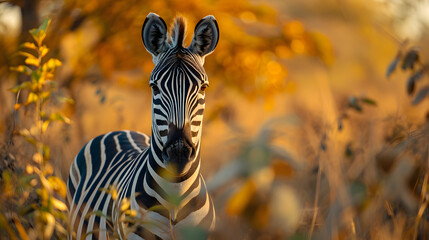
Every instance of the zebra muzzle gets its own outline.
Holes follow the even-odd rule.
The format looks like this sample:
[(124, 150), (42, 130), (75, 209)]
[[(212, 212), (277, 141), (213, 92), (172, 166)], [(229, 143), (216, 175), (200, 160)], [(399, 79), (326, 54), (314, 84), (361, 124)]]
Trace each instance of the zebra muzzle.
[(165, 162), (172, 171), (178, 173), (176, 174), (180, 174), (183, 173), (186, 169), (187, 164), (191, 161), (194, 151), (192, 147), (183, 139), (178, 139), (178, 140), (172, 143), (163, 150), (163, 157)]
[(168, 139), (164, 147), (162, 154), (164, 161), (172, 171), (179, 175), (185, 173), (189, 166), (190, 161), (195, 158), (195, 149), (190, 139), (190, 131), (189, 127), (185, 125), (184, 129), (179, 129), (174, 125), (170, 123), (169, 130)]

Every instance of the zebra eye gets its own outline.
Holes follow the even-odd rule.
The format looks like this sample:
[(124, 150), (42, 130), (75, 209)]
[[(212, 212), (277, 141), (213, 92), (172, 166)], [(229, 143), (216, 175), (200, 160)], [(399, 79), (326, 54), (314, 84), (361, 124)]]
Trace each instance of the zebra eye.
[(154, 94), (156, 95), (160, 93), (160, 91), (156, 84), (151, 84), (151, 88), (152, 88)]
[(201, 86), (200, 91), (204, 92), (208, 86), (208, 85), (205, 84)]

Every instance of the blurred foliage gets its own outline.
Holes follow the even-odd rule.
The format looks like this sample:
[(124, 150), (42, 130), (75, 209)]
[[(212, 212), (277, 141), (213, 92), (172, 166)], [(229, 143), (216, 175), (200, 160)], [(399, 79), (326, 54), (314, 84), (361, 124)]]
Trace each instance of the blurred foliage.
[[(185, 1), (156, 1), (148, 2), (133, 0), (128, 1), (98, 0), (88, 1), (67, 0), (60, 3), (50, 3), (52, 10), (48, 13), (56, 20), (52, 27), (53, 34), (49, 40), (55, 54), (60, 51), (64, 64), (62, 82), (65, 86), (73, 87), (73, 83), (95, 73), (122, 86), (136, 87), (147, 89), (147, 80), (153, 66), (150, 55), (145, 52), (141, 42), (140, 31), (144, 19), (148, 12), (155, 12), (170, 23), (177, 13), (185, 16), (190, 21), (186, 43), (189, 44), (193, 33), (193, 26), (205, 15), (214, 14), (219, 23), (221, 40), (211, 60), (206, 62), (211, 81), (220, 86), (224, 85), (235, 88), (239, 92), (250, 98), (261, 97), (270, 97), (290, 87), (285, 80), (289, 72), (281, 61), (297, 55), (315, 56), (321, 59), (325, 64), (330, 65), (333, 61), (332, 47), (328, 39), (320, 33), (308, 31), (302, 23), (296, 20), (280, 21), (274, 8), (266, 4), (251, 4), (246, 0), (234, 1)], [(143, 73), (136, 79), (130, 78), (126, 75), (115, 77), (114, 70), (117, 72), (136, 71)], [(35, 0), (40, 5), (47, 1)], [(11, 62), (2, 58), (1, 63)], [(4, 44), (4, 48), (10, 47)], [(11, 55), (3, 55), (7, 58)]]
[[(409, 96), (413, 96), (412, 104), (415, 105), (420, 104), (425, 98), (429, 98), (429, 63), (425, 63), (421, 58), (421, 54), (419, 48), (413, 46), (409, 46), (408, 40), (400, 44), (400, 47), (395, 57), (389, 65), (386, 72), (388, 78), (396, 69), (399, 65), (402, 71), (407, 72), (409, 76), (406, 82), (406, 90)], [(426, 75), (426, 83), (421, 83), (418, 85), (423, 85), (416, 90), (418, 83), (424, 80), (420, 80)]]
[[(25, 165), (25, 171), (3, 171), (1, 188), (2, 188), (0, 215), (0, 228), (6, 231), (10, 239), (34, 239), (66, 238), (67, 230), (67, 207), (65, 203), (66, 191), (66, 183), (54, 174), (54, 169), (50, 162), (50, 148), (45, 143), (44, 137), (50, 123), (58, 121), (69, 123), (69, 119), (58, 112), (47, 113), (48, 104), (51, 100), (52, 94), (55, 90), (54, 71), (62, 64), (58, 59), (45, 57), (49, 50), (43, 43), (51, 20), (47, 19), (37, 28), (29, 31), (35, 42), (25, 42), (20, 46), (27, 51), (19, 51), (20, 55), (25, 56), (25, 65), (20, 65), (16, 67), (11, 67), (12, 70), (28, 76), (22, 83), (10, 89), (16, 96), (17, 101), (14, 106), (15, 112), (24, 108), (31, 113), (33, 119), (27, 128), (23, 127), (17, 130), (18, 134), (31, 144), (34, 150), (31, 159), (22, 159), (19, 166)], [(22, 104), (19, 99), (26, 99)], [(26, 98), (19, 97), (24, 94)]]

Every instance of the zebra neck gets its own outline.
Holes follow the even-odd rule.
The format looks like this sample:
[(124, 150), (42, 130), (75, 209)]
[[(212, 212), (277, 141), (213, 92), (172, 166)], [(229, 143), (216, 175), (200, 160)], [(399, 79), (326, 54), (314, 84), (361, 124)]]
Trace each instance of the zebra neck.
[[(162, 205), (168, 209), (181, 209), (181, 203), (186, 201), (191, 189), (197, 184), (199, 184), (200, 178), (200, 160), (199, 153), (194, 161), (189, 171), (182, 176), (172, 176), (167, 170), (162, 158), (162, 150), (157, 143), (157, 141), (152, 137), (148, 161), (147, 162), (147, 171), (144, 184), (146, 190), (154, 190), (152, 197), (155, 197)], [(163, 194), (159, 194), (157, 193), (163, 192)]]

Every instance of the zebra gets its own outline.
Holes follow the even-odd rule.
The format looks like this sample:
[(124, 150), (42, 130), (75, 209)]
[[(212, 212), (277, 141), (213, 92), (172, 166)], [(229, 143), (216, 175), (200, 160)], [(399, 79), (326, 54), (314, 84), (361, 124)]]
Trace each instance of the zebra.
[[(180, 232), (188, 226), (205, 228), (209, 231), (214, 229), (215, 221), (215, 209), (200, 170), (201, 131), (205, 104), (205, 90), (209, 84), (207, 75), (203, 67), (205, 57), (213, 52), (219, 40), (219, 29), (216, 19), (211, 15), (202, 18), (196, 25), (190, 46), (183, 47), (186, 25), (183, 17), (175, 17), (172, 32), (168, 33), (165, 21), (155, 13), (149, 13), (142, 26), (142, 40), (146, 49), (152, 56), (154, 67), (150, 77), (149, 84), (152, 90), (152, 133), (150, 137), (142, 133), (131, 131), (115, 131), (93, 138), (81, 150), (72, 162), (67, 183), (67, 200), (69, 208), (70, 239), (107, 239), (112, 232), (120, 239), (176, 239)], [(138, 219), (144, 219), (126, 236), (127, 223), (119, 221), (121, 207), (128, 200), (129, 210), (133, 210)]]

